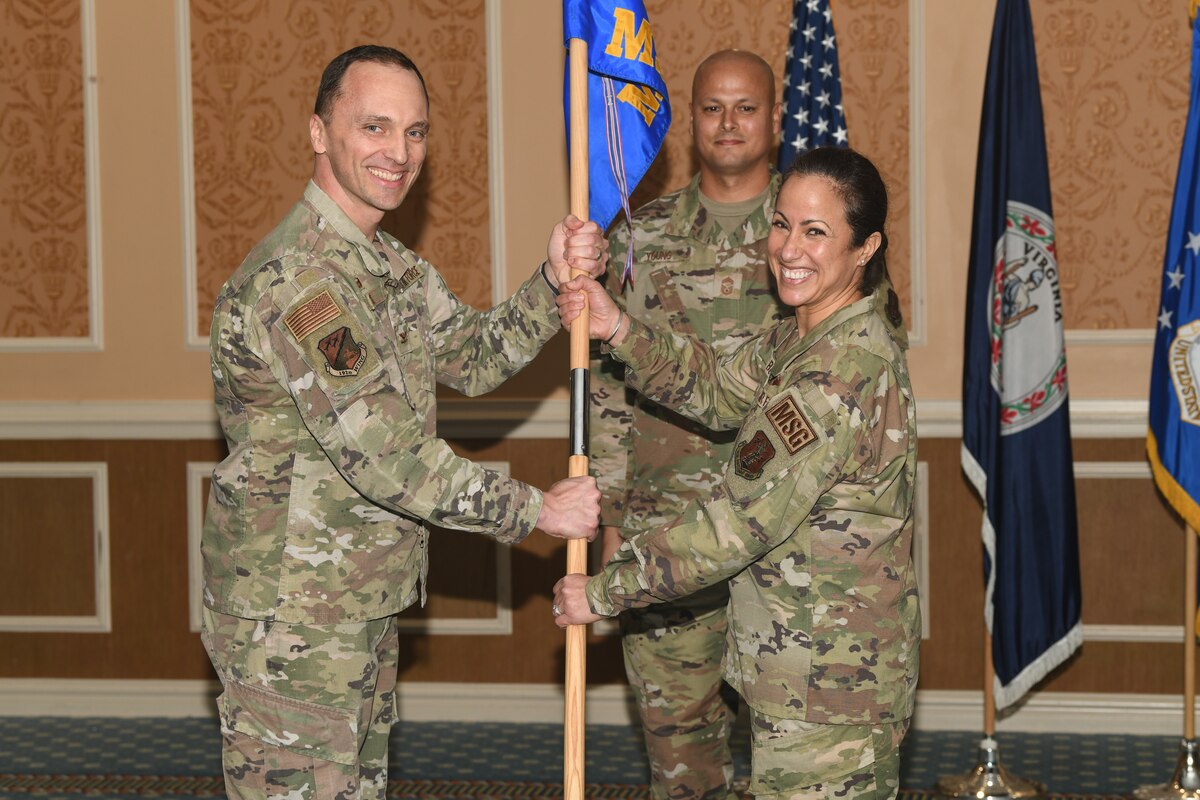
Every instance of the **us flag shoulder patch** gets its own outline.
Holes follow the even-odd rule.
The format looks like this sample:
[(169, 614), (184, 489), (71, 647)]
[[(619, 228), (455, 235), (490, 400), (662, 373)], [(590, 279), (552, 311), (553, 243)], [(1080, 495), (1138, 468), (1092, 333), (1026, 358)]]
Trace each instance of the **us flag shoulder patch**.
[(286, 316), (284, 322), (288, 329), (297, 340), (302, 340), (322, 326), (340, 317), (343, 313), (327, 289), (304, 303)]
[(766, 415), (791, 456), (817, 439), (815, 432), (803, 414), (792, 396), (786, 395), (768, 409)]

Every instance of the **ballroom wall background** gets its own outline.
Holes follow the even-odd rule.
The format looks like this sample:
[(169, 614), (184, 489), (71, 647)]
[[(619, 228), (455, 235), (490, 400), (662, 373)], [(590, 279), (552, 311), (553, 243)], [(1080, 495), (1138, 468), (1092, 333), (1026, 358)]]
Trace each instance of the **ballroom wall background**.
[[(223, 455), (211, 402), (206, 350), (209, 309), (218, 287), (249, 248), (294, 203), (310, 171), (306, 124), (320, 70), (334, 54), (373, 40), (409, 51), (425, 73), (431, 96), (431, 152), (419, 186), (385, 225), (435, 263), (461, 297), (482, 308), (515, 288), (541, 259), (549, 226), (567, 209), (558, 6), (543, 0), (62, 0), (0, 6), (0, 410), (0, 693), (9, 709), (34, 708), (64, 686), (75, 686), (85, 704), (130, 681), (193, 694), (212, 679), (197, 636), (196, 542), (210, 466)], [(1178, 709), (1182, 682), (1183, 528), (1154, 492), (1143, 448), (1150, 349), (1167, 219), (1187, 99), (1189, 37), (1185, 0), (1033, 0), (1068, 341), (1085, 603), (1085, 643), (1079, 654), (1044, 682), (1034, 700), (1076, 709)], [(893, 271), (913, 339), (910, 362), (918, 398), (922, 471), (919, 554), (927, 625), (921, 683), (923, 703), (972, 706), (982, 677), (981, 511), (958, 466), (963, 305), (980, 106), (993, 6), (954, 0), (834, 0), (850, 142), (879, 162), (892, 194)], [(549, 588), (564, 567), (564, 549), (540, 534), (512, 550), (448, 532), (435, 538), (430, 605), (406, 616), (405, 682), (461, 695), (473, 685), (545, 688), (561, 680), (562, 637), (549, 621)], [(543, 487), (566, 472), (566, 336), (559, 336), (526, 372), (486, 400), (442, 396), (441, 431), (461, 451)], [(692, 69), (708, 52), (728, 46), (756, 50), (782, 72), (790, 0), (647, 0), (676, 117), (665, 151), (637, 194), (642, 200), (683, 183), (692, 172), (687, 106)], [(591, 684), (619, 694), (622, 672), (616, 638), (604, 627), (590, 637)]]

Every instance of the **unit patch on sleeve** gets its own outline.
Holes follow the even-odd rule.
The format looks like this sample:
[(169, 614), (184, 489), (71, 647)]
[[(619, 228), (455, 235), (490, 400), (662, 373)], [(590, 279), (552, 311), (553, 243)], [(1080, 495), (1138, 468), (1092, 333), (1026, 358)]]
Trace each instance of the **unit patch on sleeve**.
[(746, 480), (756, 480), (761, 477), (765, 466), (775, 457), (776, 452), (774, 447), (764, 431), (759, 430), (748, 440), (738, 441), (733, 459), (735, 473), (740, 477)]
[(334, 300), (329, 291), (323, 291), (287, 315), (284, 320), (285, 324), (297, 340), (302, 340), (323, 325), (337, 319), (343, 313)]
[(326, 359), (326, 368), (329, 373), (336, 376), (350, 376), (358, 374), (366, 360), (366, 348), (364, 344), (356, 342), (349, 327), (343, 326), (320, 340), (317, 346)]
[(801, 411), (792, 395), (785, 395), (767, 410), (766, 415), (791, 456), (810, 443), (816, 441), (817, 437), (812, 427)]

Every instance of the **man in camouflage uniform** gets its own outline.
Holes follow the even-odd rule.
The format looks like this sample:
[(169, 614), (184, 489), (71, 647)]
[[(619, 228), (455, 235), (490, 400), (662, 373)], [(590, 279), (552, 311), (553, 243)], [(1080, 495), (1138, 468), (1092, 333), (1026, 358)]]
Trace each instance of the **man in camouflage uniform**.
[(573, 266), (597, 275), (603, 267), (603, 238), (597, 226), (570, 218), (554, 227), (547, 262), (507, 302), (484, 314), (459, 302), (432, 266), (377, 227), (384, 212), (399, 206), (421, 170), (428, 131), (428, 99), (422, 77), (407, 56), (389, 48), (366, 46), (346, 52), (326, 67), (310, 124), (315, 170), (302, 199), (245, 260), (222, 290), (213, 315), (211, 349), (216, 405), (230, 454), (214, 471), (202, 546), (205, 578), (203, 639), (225, 691), (218, 697), (227, 792), (231, 798), (383, 798), (386, 783), (388, 734), (394, 720), (398, 646), (394, 615), (423, 596), (427, 566), (427, 522), (518, 543), (536, 526), (560, 537), (595, 536), (600, 496), (591, 478), (568, 479), (542, 491), (457, 457), (436, 434), (434, 378), (471, 396), (492, 389), (525, 365), (560, 326), (553, 302), (557, 280)]
[[(779, 178), (770, 165), (781, 118), (771, 69), (760, 57), (746, 51), (722, 51), (709, 56), (696, 70), (692, 90), (691, 129), (700, 168), (688, 186), (643, 206), (634, 216), (632, 231), (620, 223), (611, 234), (608, 285), (617, 301), (646, 323), (698, 337), (723, 354), (789, 312), (772, 295), (765, 246)], [(651, 770), (651, 789), (656, 800), (724, 800), (732, 796), (733, 765), (728, 742), (732, 713), (722, 696), (721, 658), (725, 644), (727, 587), (723, 583), (681, 600), (621, 615), (625, 667), (640, 713)], [(590, 466), (603, 492), (601, 517), (606, 560), (625, 538), (677, 518), (692, 499), (706, 499), (717, 486), (733, 445), (732, 432), (714, 432), (625, 389), (619, 364), (604, 358), (593, 369)], [(632, 234), (636, 282), (623, 285), (621, 271)]]

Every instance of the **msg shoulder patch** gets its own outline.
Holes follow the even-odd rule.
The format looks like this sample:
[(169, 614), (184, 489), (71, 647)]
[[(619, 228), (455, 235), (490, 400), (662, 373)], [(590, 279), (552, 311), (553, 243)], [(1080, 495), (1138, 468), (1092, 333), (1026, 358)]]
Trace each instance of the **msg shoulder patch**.
[(818, 439), (811, 425), (804, 416), (792, 395), (785, 395), (767, 409), (766, 415), (791, 456)]

